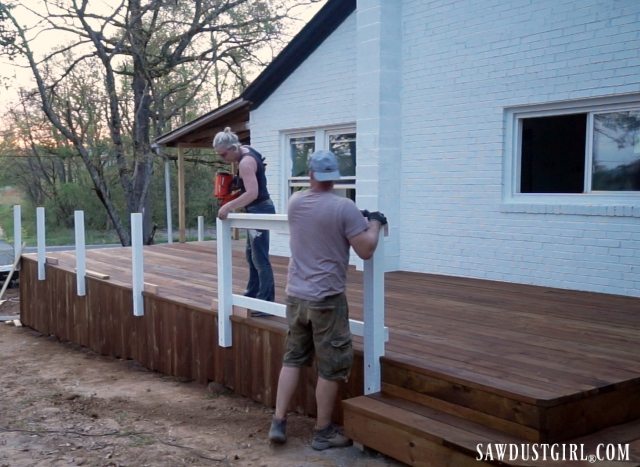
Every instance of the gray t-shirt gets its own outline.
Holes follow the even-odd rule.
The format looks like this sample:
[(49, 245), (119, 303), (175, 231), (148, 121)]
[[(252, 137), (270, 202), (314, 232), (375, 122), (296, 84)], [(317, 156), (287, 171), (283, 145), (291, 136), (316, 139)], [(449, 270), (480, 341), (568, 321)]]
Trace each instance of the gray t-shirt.
[(348, 266), (350, 245), (348, 239), (361, 233), (368, 228), (368, 223), (352, 200), (339, 196), (332, 192), (323, 192), (309, 190), (295, 193), (290, 199), (288, 209), (291, 257), (289, 263), (286, 293), (297, 298), (316, 301), (329, 296), (344, 292), (346, 283), (346, 274)]

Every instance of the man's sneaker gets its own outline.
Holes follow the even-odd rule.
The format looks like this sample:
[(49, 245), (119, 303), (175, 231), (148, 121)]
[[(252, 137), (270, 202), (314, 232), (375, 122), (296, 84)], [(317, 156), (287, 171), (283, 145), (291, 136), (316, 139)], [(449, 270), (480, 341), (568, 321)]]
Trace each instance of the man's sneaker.
[(286, 442), (286, 419), (278, 419), (273, 416), (270, 429), (268, 437), (271, 442), (281, 444)]
[(323, 450), (336, 447), (344, 447), (352, 445), (352, 440), (345, 436), (337, 426), (330, 424), (326, 427), (319, 430), (314, 430), (313, 440), (311, 445), (314, 450)]

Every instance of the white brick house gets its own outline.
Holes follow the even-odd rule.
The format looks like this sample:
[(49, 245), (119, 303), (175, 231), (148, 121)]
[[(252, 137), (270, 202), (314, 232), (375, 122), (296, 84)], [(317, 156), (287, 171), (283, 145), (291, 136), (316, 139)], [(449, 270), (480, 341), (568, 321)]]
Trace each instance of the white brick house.
[[(289, 192), (305, 182), (299, 176), (307, 151), (329, 146), (340, 152), (348, 172), (343, 185), (361, 208), (382, 210), (392, 225), (386, 247), (388, 269), (478, 278), (640, 297), (640, 2), (633, 0), (391, 0), (329, 0), (321, 11), (241, 97), (251, 103), (250, 120), (251, 144), (267, 157), (270, 189), (279, 212), (285, 212)], [(287, 254), (287, 238), (273, 235), (272, 253)]]
[[(292, 171), (290, 139), (308, 136), (306, 148), (330, 145), (328, 135), (343, 132), (356, 135), (356, 202), (363, 208), (380, 209), (390, 218), (391, 234), (387, 243), (388, 268), (638, 296), (640, 294), (640, 2), (585, 0), (576, 1), (397, 0), (358, 0), (355, 10), (250, 113), (252, 143), (269, 159), (270, 185), (279, 212), (285, 212)], [(593, 165), (602, 163), (609, 174), (622, 164), (629, 169), (620, 182), (596, 186)], [(286, 239), (275, 237), (273, 252), (286, 252)], [(556, 160), (567, 153), (581, 154), (565, 166)], [(625, 146), (614, 151), (609, 144), (614, 138)], [(579, 176), (574, 165), (583, 165)]]

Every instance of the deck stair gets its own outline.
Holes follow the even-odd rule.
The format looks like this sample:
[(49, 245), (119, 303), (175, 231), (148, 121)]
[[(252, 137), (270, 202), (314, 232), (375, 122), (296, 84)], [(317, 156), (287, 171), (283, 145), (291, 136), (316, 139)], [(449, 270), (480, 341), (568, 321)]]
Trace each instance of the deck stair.
[[(640, 450), (640, 380), (614, 387), (546, 399), (532, 396), (531, 388), (510, 392), (498, 386), (492, 387), (470, 379), (466, 381), (458, 375), (441, 373), (382, 357), (382, 389), (379, 393), (357, 397), (343, 401), (344, 426), (347, 435), (362, 445), (374, 449), (409, 465), (430, 466), (453, 466), (480, 465), (478, 447), (485, 453), (489, 443), (513, 444), (520, 446), (534, 443), (581, 442), (594, 446), (606, 438), (611, 426), (625, 423), (627, 440), (635, 443), (635, 451)], [(503, 465), (526, 466), (546, 465), (520, 458), (497, 464)]]

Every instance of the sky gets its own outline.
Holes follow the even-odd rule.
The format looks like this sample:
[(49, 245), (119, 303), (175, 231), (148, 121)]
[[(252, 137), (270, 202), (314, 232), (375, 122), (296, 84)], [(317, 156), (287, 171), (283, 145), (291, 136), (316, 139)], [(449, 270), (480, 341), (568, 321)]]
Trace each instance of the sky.
[[(16, 65), (20, 63), (25, 63), (21, 60), (11, 61), (4, 57), (0, 57), (0, 115), (3, 115), (16, 100), (20, 87), (35, 87), (30, 70)], [(45, 33), (35, 37), (34, 48), (36, 54), (41, 54), (55, 46), (63, 44), (66, 40), (62, 34)], [(291, 25), (291, 34), (294, 34), (301, 29), (327, 1), (323, 0), (318, 3), (300, 8), (295, 13), (301, 20)], [(24, 9), (18, 8), (14, 12), (20, 21), (26, 24), (30, 18)], [(102, 4), (107, 6), (118, 3), (122, 0), (91, 0), (91, 7)], [(28, 8), (36, 8), (42, 4), (37, 0), (21, 0), (20, 4)]]

